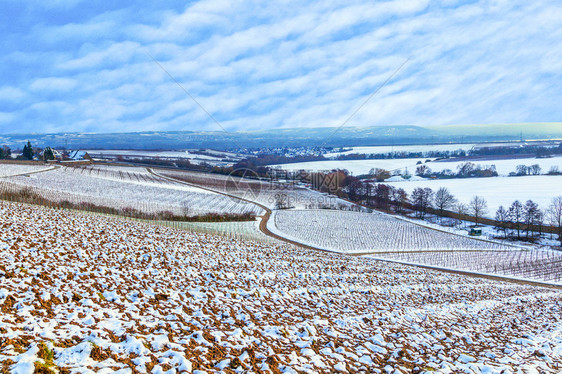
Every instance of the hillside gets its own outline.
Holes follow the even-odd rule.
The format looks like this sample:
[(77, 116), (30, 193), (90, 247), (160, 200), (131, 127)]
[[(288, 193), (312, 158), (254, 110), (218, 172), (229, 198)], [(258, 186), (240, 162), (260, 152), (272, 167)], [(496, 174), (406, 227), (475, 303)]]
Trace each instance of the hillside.
[(559, 372), (562, 356), (561, 323), (562, 297), (558, 291), (424, 270), (355, 257), (312, 251), (299, 248), (228, 239), (106, 217), (0, 202), (2, 221), (0, 263), (0, 361), (4, 371), (31, 373), (35, 367), (47, 372), (56, 368), (60, 373), (108, 371), (132, 372), (265, 372), (276, 373), (321, 372), (487, 372)]
[(353, 127), (283, 128), (254, 131), (159, 131), (116, 133), (64, 133), (42, 134), (0, 134), (0, 145), (6, 145), (20, 149), (29, 139), (35, 146), (65, 147), (69, 149), (133, 149), (138, 150), (203, 148), (226, 149), (273, 147), (329, 146), (336, 147), (412, 144), (506, 141), (525, 139), (541, 139), (562, 138), (562, 123), (526, 123), (528, 124), (429, 126), (387, 126)]

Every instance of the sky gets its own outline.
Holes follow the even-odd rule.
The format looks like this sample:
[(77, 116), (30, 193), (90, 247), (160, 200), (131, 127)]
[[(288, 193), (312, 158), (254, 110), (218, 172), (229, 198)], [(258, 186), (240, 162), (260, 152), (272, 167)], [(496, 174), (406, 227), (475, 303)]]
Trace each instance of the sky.
[(223, 0), (152, 2), (148, 1), (0, 0), (0, 133), (171, 131), (245, 131), (291, 127), (437, 125), (562, 121), (562, 7), (561, 1), (493, 0), (486, 1), (420, 0), (227, 1)]

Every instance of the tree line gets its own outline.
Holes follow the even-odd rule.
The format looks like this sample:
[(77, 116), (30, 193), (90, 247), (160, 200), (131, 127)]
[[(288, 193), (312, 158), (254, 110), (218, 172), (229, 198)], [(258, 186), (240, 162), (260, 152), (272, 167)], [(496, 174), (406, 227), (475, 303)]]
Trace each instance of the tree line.
[(465, 162), (458, 165), (456, 173), (449, 169), (445, 169), (438, 172), (433, 172), (427, 164), (422, 164), (419, 162), (416, 168), (416, 175), (426, 178), (437, 179), (467, 178), (490, 177), (498, 176), (495, 165), (481, 165), (470, 162)]
[[(494, 222), (495, 230), (505, 239), (535, 241), (540, 238), (546, 225), (554, 227), (562, 246), (562, 195), (554, 198), (546, 209), (542, 210), (536, 202), (529, 200), (523, 203), (516, 199), (509, 207), (500, 206), (495, 213)], [(403, 211), (404, 201), (409, 201), (418, 218), (424, 219), (429, 210), (442, 218), (448, 216), (456, 217), (458, 226), (463, 223), (463, 217), (470, 215), (477, 226), (484, 216), (489, 213), (487, 202), (482, 196), (474, 196), (468, 204), (461, 203), (444, 187), (439, 188), (435, 193), (432, 189), (418, 187), (413, 190), (410, 197), (402, 196), (397, 212)], [(397, 188), (388, 185), (389, 196), (395, 196)], [(384, 189), (380, 185), (374, 190), (375, 194)], [(397, 201), (392, 199), (388, 200), (396, 206)], [(379, 201), (381, 197), (377, 197), (374, 201)]]
[(449, 151), (427, 151), (423, 152), (419, 151), (414, 152), (400, 151), (374, 154), (350, 153), (336, 156), (338, 160), (352, 160), (375, 159), (392, 159), (415, 158), (433, 158), (442, 159), (462, 157), (509, 155), (533, 155), (539, 158), (551, 157), (562, 154), (562, 142), (556, 147), (548, 147), (536, 145), (520, 145), (516, 147), (488, 147), (482, 146), (474, 149), (466, 150), (461, 149)]
[(549, 207), (543, 210), (539, 208), (538, 204), (530, 200), (524, 203), (517, 200), (508, 207), (500, 206), (496, 212), (494, 220), (484, 218), (489, 212), (487, 201), (482, 196), (475, 196), (467, 203), (460, 202), (446, 187), (442, 187), (435, 191), (428, 187), (417, 187), (409, 194), (402, 188), (382, 183), (374, 183), (351, 176), (341, 169), (327, 174), (317, 173), (311, 173), (309, 177), (312, 187), (323, 192), (328, 192), (337, 196), (367, 207), (402, 214), (414, 211), (416, 218), (425, 219), (428, 214), (435, 214), (442, 221), (444, 217), (454, 218), (457, 227), (467, 220), (474, 221), (477, 226), (484, 221), (488, 224), (495, 226), (496, 230), (503, 238), (534, 241), (541, 235), (547, 225), (554, 227), (562, 246), (562, 196), (554, 198)]
[[(54, 152), (51, 147), (39, 148), (33, 146), (29, 140), (24, 146), (22, 150), (22, 154), (17, 156), (15, 160), (32, 160), (36, 159), (46, 161), (55, 159)], [(0, 159), (12, 159), (12, 151), (9, 146), (4, 145), (4, 146), (0, 148)]]

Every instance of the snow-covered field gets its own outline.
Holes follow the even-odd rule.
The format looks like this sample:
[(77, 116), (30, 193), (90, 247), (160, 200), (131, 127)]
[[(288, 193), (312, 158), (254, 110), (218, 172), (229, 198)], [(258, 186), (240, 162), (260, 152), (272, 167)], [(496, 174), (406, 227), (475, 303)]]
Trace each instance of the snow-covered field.
[(177, 171), (161, 169), (154, 171), (159, 175), (178, 179), (188, 183), (208, 188), (235, 196), (258, 203), (271, 209), (275, 207), (277, 200), (277, 196), (282, 196), (282, 200), (289, 206), (299, 208), (304, 208), (324, 206), (345, 208), (349, 208), (353, 204), (329, 195), (291, 184), (283, 184), (246, 178), (242, 179), (238, 177), (215, 174), (201, 173), (185, 171)]
[(61, 373), (121, 372), (266, 373), (407, 373), (559, 373), (562, 363), (562, 294), (555, 290), (466, 277), (356, 257), (235, 240), (99, 216), (0, 202), (0, 215), (3, 219), (0, 259), (0, 364), (5, 372), (30, 373), (43, 366)]
[(539, 204), (542, 209), (546, 209), (550, 205), (552, 198), (557, 196), (562, 195), (562, 176), (526, 176), (524, 177), (503, 177), (481, 178), (452, 179), (444, 180), (422, 180), (398, 182), (384, 182), (387, 184), (402, 188), (409, 194), (417, 187), (428, 187), (435, 191), (441, 187), (446, 187), (460, 202), (467, 203), (476, 195), (483, 197), (487, 200), (489, 211), (488, 217), (493, 217), (497, 209), (500, 205), (507, 207), (514, 201), (518, 199), (523, 203), (530, 199)]
[(326, 154), (326, 157), (333, 157), (338, 155), (342, 155), (354, 153), (365, 154), (383, 154), (395, 152), (397, 153), (404, 152), (419, 152), (442, 151), (450, 151), (463, 150), (467, 151), (473, 148), (475, 144), (463, 143), (456, 144), (436, 144), (414, 145), (403, 145), (391, 146), (393, 145), (381, 146), (352, 147), (352, 150), (343, 152), (334, 152)]
[(7, 177), (11, 176), (24, 174), (32, 172), (36, 172), (44, 170), (48, 170), (53, 168), (52, 166), (38, 165), (16, 164), (10, 164), (0, 163), (0, 177)]
[(538, 249), (515, 251), (472, 251), (412, 252), (398, 252), (379, 254), (375, 257), (398, 261), (402, 263), (419, 264), (447, 269), (453, 269), (477, 273), (509, 277), (515, 279), (525, 279), (534, 280), (551, 284), (562, 284), (562, 272), (560, 265), (562, 258), (560, 250)]
[[(562, 171), (562, 159), (561, 155), (556, 157), (548, 158), (530, 158), (504, 159), (477, 160), (469, 161), (475, 164), (483, 166), (488, 165), (495, 165), (498, 174), (506, 176), (511, 172), (515, 172), (517, 165), (524, 165), (529, 166), (537, 164), (541, 167), (541, 174), (547, 174), (551, 167), (556, 166)], [(428, 163), (427, 166), (433, 171), (441, 171), (445, 169), (451, 169), (454, 173), (458, 171), (457, 166), (466, 162), (440, 160), (438, 161)]]
[[(288, 164), (274, 165), (271, 167), (280, 167), (285, 170), (309, 170), (320, 171), (336, 169), (345, 169), (354, 175), (366, 174), (373, 168), (381, 168), (390, 171), (401, 171), (405, 173), (406, 169), (410, 174), (414, 174), (419, 161), (425, 164), (433, 171), (439, 172), (444, 170), (449, 169), (456, 173), (458, 171), (457, 167), (468, 161), (447, 161), (445, 160), (426, 162), (427, 158), (417, 158), (415, 159), (397, 159), (365, 160), (337, 160), (305, 162)], [(551, 158), (539, 158), (493, 159), (483, 159), (469, 161), (477, 165), (484, 166), (496, 165), (497, 174), (506, 176), (511, 172), (515, 172), (517, 165), (524, 164), (522, 165), (530, 166), (537, 163), (541, 168), (541, 174), (547, 174), (551, 167), (556, 166), (562, 171), (562, 157), (553, 157)]]
[(477, 250), (510, 251), (513, 247), (465, 237), (427, 228), (386, 214), (323, 210), (279, 210), (274, 213), (273, 218), (269, 223), (270, 229), (298, 242), (329, 250), (347, 253), (366, 253), (424, 251), (473, 251)]
[[(319, 161), (274, 165), (271, 167), (279, 167), (285, 170), (296, 171), (300, 170), (323, 171), (337, 169), (345, 169), (354, 175), (368, 174), (372, 168), (379, 168), (391, 171), (400, 169), (403, 170), (406, 168), (410, 174), (414, 174), (418, 163), (419, 162), (425, 163), (426, 158), (418, 158), (414, 159), (403, 159), (359, 160), (341, 160)], [(431, 167), (432, 163), (426, 164)]]
[(252, 240), (257, 240), (262, 242), (281, 243), (280, 241), (266, 235), (259, 230), (260, 220), (254, 220), (256, 221), (232, 222), (189, 222), (157, 221), (156, 224), (167, 226), (198, 233), (204, 233), (223, 236), (229, 238)]
[(222, 162), (223, 159), (227, 158), (235, 160), (241, 159), (241, 156), (233, 153), (216, 151), (210, 150), (206, 153), (212, 154), (212, 155), (193, 153), (188, 150), (184, 151), (152, 151), (148, 150), (144, 151), (138, 150), (86, 150), (93, 157), (99, 157), (101, 158), (109, 156), (143, 157), (161, 158), (180, 159), (186, 159), (195, 164), (199, 164), (205, 162)]
[(14, 177), (7, 180), (20, 186), (32, 187), (39, 193), (50, 199), (59, 201), (66, 200), (73, 202), (88, 202), (100, 205), (118, 208), (133, 208), (149, 213), (154, 213), (162, 211), (171, 211), (177, 214), (186, 214), (193, 215), (209, 213), (239, 213), (254, 212), (259, 215), (263, 213), (262, 209), (253, 204), (244, 202), (198, 188), (183, 185), (152, 176), (142, 168), (126, 168), (126, 170), (110, 168), (60, 168), (55, 170), (26, 176)]
[(562, 284), (562, 270), (559, 265), (562, 261), (562, 255), (559, 251), (543, 249), (527, 246), (515, 246), (481, 238), (477, 238), (445, 232), (382, 213), (368, 213), (316, 210), (276, 210), (267, 225), (271, 231), (299, 243), (331, 251), (356, 254), (364, 254), (369, 253), (378, 258), (384, 258), (409, 263), (434, 266), (442, 268), (490, 274), (557, 284)]

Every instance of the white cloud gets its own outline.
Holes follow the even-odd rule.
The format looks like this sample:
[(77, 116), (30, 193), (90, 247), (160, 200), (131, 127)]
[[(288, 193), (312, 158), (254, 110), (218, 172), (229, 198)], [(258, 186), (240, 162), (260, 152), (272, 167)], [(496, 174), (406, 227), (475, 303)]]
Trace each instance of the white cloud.
[(49, 43), (50, 45), (54, 45), (58, 43), (68, 43), (68, 40), (73, 40), (80, 41), (89, 40), (89, 41), (111, 37), (111, 34), (118, 30), (118, 25), (112, 20), (95, 20), (88, 23), (69, 23), (62, 25), (52, 26), (47, 28), (41, 27), (37, 27), (35, 34), (36, 37), (44, 43)]
[(38, 79), (31, 83), (30, 88), (33, 91), (38, 91), (47, 92), (45, 91), (54, 92), (63, 92), (73, 90), (77, 85), (76, 79), (67, 78), (49, 77), (47, 78), (42, 78)]
[(0, 87), (0, 101), (11, 102), (15, 102), (20, 101), (25, 98), (26, 94), (26, 92), (19, 88), (10, 86), (2, 86), (4, 87)]
[[(51, 10), (54, 9), (66, 9), (74, 7), (81, 3), (85, 0), (52, 0), (48, 1), (38, 0), (29, 0), (25, 2), (25, 5), (31, 8), (42, 8)], [(16, 0), (4, 0), (12, 3), (20, 3), (20, 1)]]
[(64, 62), (59, 65), (61, 69), (80, 69), (103, 68), (107, 65), (115, 63), (127, 63), (133, 55), (138, 54), (142, 52), (138, 43), (126, 41), (112, 44), (100, 50), (97, 50), (93, 47), (89, 47), (89, 51), (79, 58)]
[[(82, 21), (51, 22), (47, 12), (31, 31), (36, 41), (27, 36), (30, 45), (9, 50), (0, 59), (10, 75), (0, 90), (0, 112), (10, 113), (11, 122), (25, 118), (48, 127), (68, 130), (101, 129), (108, 131), (199, 129), (220, 130), (145, 52), (153, 54), (169, 73), (229, 130), (275, 127), (340, 125), (409, 56), (411, 62), (350, 121), (349, 125), (422, 125), (489, 122), (559, 121), (562, 111), (558, 103), (562, 94), (562, 29), (562, 6), (553, 0), (541, 2), (507, 1), (475, 1), (468, 3), (391, 0), (382, 2), (358, 0), (301, 3), (289, 0), (278, 2), (208, 0), (194, 2), (182, 10), (151, 5), (150, 15), (133, 16), (139, 9), (103, 10)], [(7, 132), (10, 128), (2, 125), (0, 132)], [(18, 40), (17, 35), (9, 35), (10, 40)]]
[[(0, 124), (8, 124), (12, 122), (16, 117), (17, 116), (13, 113), (0, 112)], [(12, 127), (11, 132), (17, 132), (17, 129), (13, 128)]]

